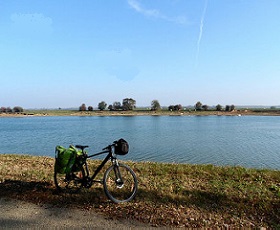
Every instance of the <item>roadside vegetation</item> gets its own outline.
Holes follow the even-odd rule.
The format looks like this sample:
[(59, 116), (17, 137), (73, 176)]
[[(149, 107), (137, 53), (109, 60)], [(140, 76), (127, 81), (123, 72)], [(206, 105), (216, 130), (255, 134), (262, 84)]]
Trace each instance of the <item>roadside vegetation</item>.
[[(221, 167), (210, 165), (170, 164), (146, 162), (126, 162), (135, 172), (139, 181), (139, 190), (135, 199), (131, 202), (120, 204), (114, 204), (107, 199), (100, 184), (89, 189), (82, 190), (77, 194), (58, 194), (55, 189), (53, 181), (53, 172), (54, 158), (23, 155), (12, 155), (0, 154), (0, 196), (18, 199), (39, 204), (49, 203), (53, 206), (91, 210), (102, 213), (109, 218), (120, 219), (133, 219), (154, 226), (190, 227), (238, 228), (258, 228), (262, 227), (273, 228), (280, 228), (280, 171), (252, 169), (240, 167)], [(93, 170), (100, 161), (90, 160), (90, 169)]]

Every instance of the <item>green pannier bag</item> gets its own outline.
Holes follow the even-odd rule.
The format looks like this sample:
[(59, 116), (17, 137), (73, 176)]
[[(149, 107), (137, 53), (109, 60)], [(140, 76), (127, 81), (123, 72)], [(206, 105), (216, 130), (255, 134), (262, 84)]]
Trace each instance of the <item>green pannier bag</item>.
[(79, 155), (78, 151), (74, 146), (70, 145), (69, 148), (66, 148), (62, 146), (56, 146), (55, 153), (56, 162), (55, 163), (55, 168), (56, 172), (63, 174), (65, 173), (67, 174), (71, 172), (72, 168), (75, 163), (77, 155)]

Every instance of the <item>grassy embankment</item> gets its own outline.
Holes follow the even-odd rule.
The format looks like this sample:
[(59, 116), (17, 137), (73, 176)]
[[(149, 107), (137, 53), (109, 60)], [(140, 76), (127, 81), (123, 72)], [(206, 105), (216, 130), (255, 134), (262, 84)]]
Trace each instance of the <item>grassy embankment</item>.
[[(78, 194), (57, 194), (53, 182), (53, 158), (28, 156), (24, 155), (10, 155), (0, 154), (0, 197), (9, 197), (41, 204), (46, 203), (61, 207), (91, 209), (114, 218), (129, 218), (157, 226), (165, 225), (169, 226), (202, 227), (267, 227), (280, 228), (280, 171), (250, 169), (239, 167), (218, 167), (210, 165), (167, 164), (146, 162), (144, 163), (126, 162), (136, 172), (139, 182), (139, 190), (136, 197), (132, 202), (116, 205), (107, 200), (101, 186), (96, 184), (89, 190), (85, 189)], [(90, 161), (90, 168), (96, 168), (97, 161)]]

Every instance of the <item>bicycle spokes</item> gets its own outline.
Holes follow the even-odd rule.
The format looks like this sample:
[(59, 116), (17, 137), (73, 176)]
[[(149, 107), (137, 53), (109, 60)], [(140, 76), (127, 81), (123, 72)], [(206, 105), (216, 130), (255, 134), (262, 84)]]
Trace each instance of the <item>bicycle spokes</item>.
[(76, 172), (72, 172), (69, 174), (60, 174), (57, 172), (55, 172), (54, 179), (56, 187), (61, 191), (67, 191), (71, 193), (73, 192), (77, 192), (83, 185), (84, 183), (85, 173), (83, 168), (82, 167)]
[(104, 178), (104, 189), (107, 196), (113, 201), (117, 203), (121, 202), (130, 201), (135, 195), (137, 188), (137, 182), (136, 177), (134, 173), (128, 166), (120, 164), (119, 166), (111, 166), (106, 172)]

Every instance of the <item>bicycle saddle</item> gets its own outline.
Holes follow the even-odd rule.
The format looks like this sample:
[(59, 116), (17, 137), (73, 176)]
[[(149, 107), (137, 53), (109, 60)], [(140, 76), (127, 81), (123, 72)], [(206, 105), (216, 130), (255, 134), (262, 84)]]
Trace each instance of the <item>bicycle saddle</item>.
[(75, 145), (75, 147), (81, 149), (83, 152), (84, 149), (90, 147), (86, 145)]

